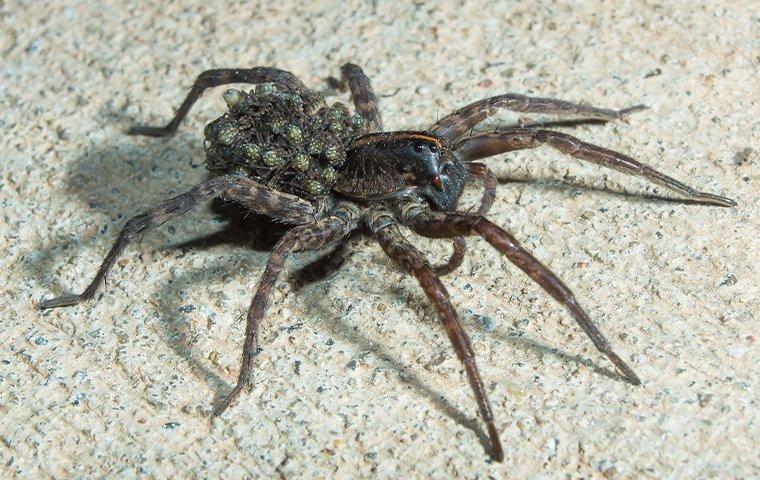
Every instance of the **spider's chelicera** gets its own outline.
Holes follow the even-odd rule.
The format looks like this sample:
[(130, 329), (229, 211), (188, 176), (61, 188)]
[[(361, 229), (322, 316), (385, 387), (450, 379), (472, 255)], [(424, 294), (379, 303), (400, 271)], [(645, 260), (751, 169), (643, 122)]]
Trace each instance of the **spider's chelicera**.
[[(392, 260), (415, 277), (434, 306), (464, 368), (490, 437), (493, 458), (501, 462), (503, 453), (489, 400), (475, 361), (475, 354), (439, 275), (454, 271), (464, 258), (466, 236), (481, 236), (565, 307), (601, 353), (607, 356), (630, 384), (639, 385), (639, 378), (615, 352), (563, 282), (520, 245), (513, 236), (484, 217), (495, 198), (496, 179), (487, 166), (475, 160), (511, 151), (547, 145), (570, 156), (645, 178), (692, 201), (721, 206), (734, 206), (732, 199), (698, 191), (623, 154), (586, 143), (567, 134), (539, 128), (505, 128), (487, 133), (472, 133), (474, 126), (501, 109), (517, 112), (573, 116), (584, 120), (613, 121), (645, 107), (639, 106), (617, 111), (552, 99), (506, 94), (479, 100), (447, 115), (424, 131), (384, 132), (376, 98), (364, 72), (354, 64), (343, 65), (341, 84), (349, 87), (356, 111), (352, 116), (343, 103), (327, 105), (322, 94), (309, 89), (290, 72), (266, 67), (209, 70), (200, 75), (171, 122), (165, 127), (135, 127), (128, 133), (136, 135), (171, 136), (205, 88), (234, 83), (257, 84), (250, 92), (231, 89), (222, 94), (230, 110), (205, 128), (206, 165), (212, 176), (201, 184), (128, 221), (89, 286), (82, 293), (42, 301), (41, 309), (77, 304), (92, 298), (120, 253), (133, 238), (217, 196), (292, 226), (275, 245), (259, 282), (248, 313), (241, 367), (235, 388), (214, 413), (221, 414), (250, 382), (259, 326), (265, 313), (270, 293), (289, 256), (296, 252), (335, 249), (355, 229), (365, 226)], [(454, 252), (446, 264), (435, 267), (405, 238), (409, 231), (423, 236), (453, 240)], [(455, 209), (466, 184), (474, 178), (483, 184), (483, 194), (476, 212), (460, 212)]]

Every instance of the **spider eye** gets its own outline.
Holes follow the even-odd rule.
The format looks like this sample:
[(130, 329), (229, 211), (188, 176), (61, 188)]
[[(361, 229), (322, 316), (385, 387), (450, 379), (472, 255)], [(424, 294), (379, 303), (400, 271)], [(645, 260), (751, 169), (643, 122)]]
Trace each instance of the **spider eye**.
[(417, 152), (422, 152), (424, 149), (424, 145), (421, 143), (417, 143), (413, 144), (413, 149)]
[(431, 145), (429, 148), (429, 150), (432, 154), (436, 154), (440, 152), (439, 151), (438, 147)]

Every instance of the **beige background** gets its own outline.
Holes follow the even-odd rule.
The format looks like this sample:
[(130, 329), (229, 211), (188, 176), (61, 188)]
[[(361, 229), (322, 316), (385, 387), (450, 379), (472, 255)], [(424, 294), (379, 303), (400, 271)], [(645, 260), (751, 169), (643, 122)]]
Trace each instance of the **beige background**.
[[(757, 2), (482, 2), (350, 3), (265, 2), (261, 5), (171, 2), (157, 8), (126, 2), (0, 2), (2, 59), (0, 134), (0, 263), (0, 469), (2, 477), (225, 477), (534, 478), (747, 478), (758, 475), (758, 253), (759, 10)], [(314, 284), (280, 281), (262, 333), (252, 392), (210, 427), (210, 405), (231, 388), (237, 371), (245, 311), (267, 254), (241, 242), (205, 248), (175, 248), (178, 244), (223, 229), (223, 220), (205, 208), (151, 234), (127, 251), (91, 304), (41, 313), (34, 308), (39, 299), (85, 286), (126, 218), (203, 179), (201, 128), (224, 110), (218, 90), (205, 96), (173, 139), (128, 138), (122, 132), (136, 122), (164, 123), (198, 72), (211, 67), (273, 65), (291, 70), (319, 90), (346, 60), (360, 63), (372, 78), (388, 129), (421, 128), (465, 102), (507, 91), (585, 101), (616, 108), (644, 102), (652, 108), (623, 123), (572, 129), (581, 138), (630, 153), (694, 186), (736, 198), (738, 208), (715, 208), (662, 200), (646, 182), (579, 163), (545, 149), (499, 157), (488, 161), (503, 181), (490, 218), (507, 227), (567, 282), (619, 351), (644, 380), (638, 389), (623, 383), (560, 307), (481, 241), (472, 240), (464, 268), (444, 279), (473, 339), (505, 445), (505, 464), (489, 463), (482, 442), (484, 431), (458, 361), (416, 282), (398, 272), (371, 240), (360, 239), (357, 252), (337, 274)], [(416, 240), (436, 261), (448, 254), (448, 244)], [(506, 113), (485, 128), (518, 120)]]

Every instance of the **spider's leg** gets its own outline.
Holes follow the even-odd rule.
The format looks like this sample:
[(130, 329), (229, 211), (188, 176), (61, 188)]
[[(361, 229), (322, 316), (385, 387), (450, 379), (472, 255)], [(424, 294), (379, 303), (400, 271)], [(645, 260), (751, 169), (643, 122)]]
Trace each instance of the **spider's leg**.
[(284, 236), (273, 249), (259, 282), (248, 312), (241, 365), (236, 385), (228, 396), (215, 410), (214, 415), (221, 415), (249, 384), (253, 365), (253, 359), (256, 349), (259, 325), (266, 311), (271, 290), (284, 267), (286, 259), (294, 252), (326, 249), (332, 247), (357, 227), (360, 216), (359, 208), (351, 204), (341, 204), (326, 216), (312, 223), (295, 227)]
[(585, 119), (608, 121), (623, 119), (630, 114), (645, 109), (644, 105), (639, 105), (620, 110), (614, 110), (579, 104), (551, 98), (532, 97), (516, 94), (502, 94), (477, 101), (463, 107), (441, 119), (429, 128), (430, 132), (452, 142), (468, 132), (477, 124), (501, 109), (517, 112), (550, 114), (562, 116), (576, 116)]
[(496, 191), (497, 179), (493, 173), (485, 164), (474, 162), (467, 165), (471, 177), (481, 179), (484, 189), (480, 204), (477, 210), (477, 215), (485, 215), (490, 209), (496, 197)]
[(406, 210), (407, 214), (402, 221), (408, 225), (416, 232), (424, 236), (435, 238), (448, 238), (456, 236), (477, 234), (481, 236), (525, 273), (556, 300), (567, 308), (575, 320), (593, 342), (597, 349), (609, 358), (629, 383), (639, 386), (640, 380), (630, 367), (613, 351), (609, 343), (576, 300), (572, 292), (561, 280), (530, 253), (522, 247), (512, 235), (483, 217), (469, 214), (435, 212), (423, 208)]
[(368, 219), (368, 224), (386, 254), (405, 270), (415, 276), (426, 294), (435, 307), (459, 359), (464, 365), (469, 382), (478, 404), (481, 415), (487, 426), (492, 448), (492, 455), (495, 460), (501, 462), (504, 456), (489, 399), (475, 361), (475, 354), (469, 339), (458, 318), (456, 311), (450, 302), (448, 293), (430, 265), (416, 248), (405, 239), (390, 212), (380, 210), (372, 213)]
[(287, 71), (270, 67), (256, 67), (248, 69), (236, 68), (215, 69), (202, 72), (196, 79), (184, 101), (177, 110), (172, 120), (165, 127), (149, 126), (134, 126), (126, 134), (131, 135), (141, 135), (157, 137), (169, 136), (175, 133), (178, 127), (193, 105), (200, 97), (205, 89), (232, 83), (247, 83), (251, 84), (268, 83), (275, 83), (296, 91), (305, 91), (306, 87), (295, 75)]
[(382, 131), (382, 121), (378, 105), (378, 100), (372, 88), (370, 80), (358, 65), (351, 63), (346, 63), (341, 67), (342, 77), (340, 84), (344, 85), (347, 83), (350, 90), (352, 99), (356, 110), (369, 124), (369, 132)]
[(141, 234), (189, 211), (200, 204), (216, 196), (237, 200), (237, 196), (244, 196), (247, 203), (241, 202), (250, 209), (291, 223), (306, 223), (315, 217), (315, 209), (311, 204), (297, 197), (273, 191), (252, 180), (224, 175), (215, 177), (180, 195), (166, 201), (156, 208), (132, 218), (124, 226), (92, 281), (82, 293), (68, 295), (43, 301), (38, 305), (42, 309), (74, 305), (91, 299), (120, 254), (133, 238)]
[(228, 177), (215, 177), (180, 195), (166, 201), (156, 208), (136, 216), (129, 220), (123, 228), (99, 269), (94, 279), (82, 293), (77, 295), (68, 295), (43, 301), (38, 305), (42, 309), (73, 305), (89, 300), (103, 282), (107, 274), (120, 254), (132, 239), (148, 230), (159, 226), (169, 220), (187, 212), (201, 203), (210, 199), (222, 192), (229, 185), (230, 181)]
[(728, 207), (737, 205), (735, 201), (726, 197), (698, 191), (624, 154), (588, 143), (582, 141), (575, 137), (562, 133), (549, 130), (514, 128), (501, 131), (481, 134), (463, 140), (456, 146), (456, 150), (464, 161), (479, 159), (514, 150), (535, 148), (545, 144), (573, 157), (620, 171), (627, 174), (643, 177), (652, 182), (692, 200), (709, 204)]
[(220, 196), (222, 199), (232, 201), (248, 209), (288, 224), (303, 224), (313, 222), (321, 213), (320, 206), (293, 195), (274, 190), (254, 180), (244, 177), (235, 177), (234, 183), (224, 190)]

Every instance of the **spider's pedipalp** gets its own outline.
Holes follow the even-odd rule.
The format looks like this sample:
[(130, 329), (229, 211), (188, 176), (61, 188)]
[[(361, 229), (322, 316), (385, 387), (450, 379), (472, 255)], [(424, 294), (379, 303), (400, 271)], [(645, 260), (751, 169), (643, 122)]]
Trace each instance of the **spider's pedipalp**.
[(489, 211), (495, 200), (496, 194), (495, 190), (497, 183), (497, 179), (493, 173), (485, 164), (474, 162), (467, 164), (470, 176), (470, 177), (480, 179), (483, 184), (483, 192), (480, 204), (475, 212), (479, 215), (485, 215)]
[[(473, 162), (467, 164), (470, 177), (480, 179), (483, 184), (483, 192), (480, 203), (476, 211), (480, 215), (485, 215), (490, 209), (495, 199), (495, 190), (497, 182), (496, 178), (491, 170), (485, 164)], [(466, 242), (464, 237), (455, 237), (453, 240), (453, 250), (451, 256), (447, 262), (443, 264), (435, 266), (434, 270), (437, 275), (443, 276), (453, 272), (462, 264), (466, 253)]]
[(440, 276), (444, 276), (456, 270), (463, 262), (466, 252), (466, 242), (464, 237), (454, 237), (452, 243), (452, 253), (449, 259), (445, 263), (434, 266), (434, 272)]
[(640, 380), (633, 371), (612, 349), (609, 343), (583, 309), (578, 303), (570, 289), (553, 273), (531, 254), (521, 246), (513, 236), (488, 220), (481, 216), (458, 213), (445, 213), (422, 209), (406, 209), (410, 214), (405, 215), (404, 222), (421, 235), (434, 238), (445, 238), (476, 234), (482, 237), (539, 285), (557, 301), (565, 306), (599, 351), (609, 358), (629, 383), (639, 386)]
[(472, 390), (478, 404), (481, 415), (487, 427), (494, 460), (501, 462), (505, 458), (488, 395), (476, 364), (474, 351), (469, 339), (460, 322), (457, 314), (449, 299), (449, 294), (421, 252), (405, 239), (390, 211), (378, 209), (367, 215), (367, 223), (386, 254), (403, 269), (415, 276), (426, 295), (434, 305), (458, 357), (463, 364)]
[(549, 146), (567, 155), (628, 174), (641, 177), (696, 202), (726, 207), (736, 206), (736, 202), (730, 198), (697, 190), (642, 163), (627, 155), (582, 141), (570, 135), (550, 130), (519, 128), (511, 128), (500, 131), (481, 134), (460, 141), (456, 146), (456, 151), (464, 161), (478, 159), (516, 150), (537, 148), (543, 145)]

